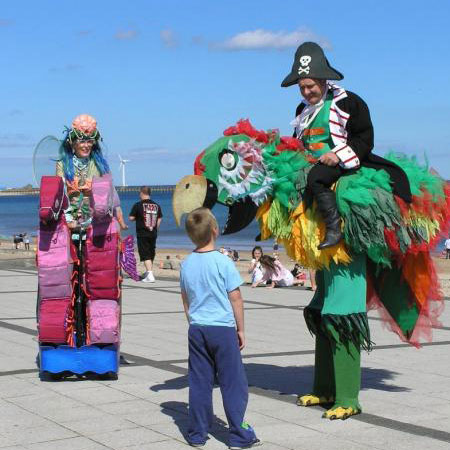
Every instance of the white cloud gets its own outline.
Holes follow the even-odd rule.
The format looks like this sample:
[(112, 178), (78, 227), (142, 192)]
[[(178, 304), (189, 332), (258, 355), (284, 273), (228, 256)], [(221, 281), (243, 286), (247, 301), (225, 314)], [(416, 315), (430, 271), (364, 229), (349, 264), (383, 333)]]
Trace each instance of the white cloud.
[(160, 35), (161, 40), (164, 46), (168, 48), (174, 48), (178, 46), (178, 40), (173, 30), (169, 29), (163, 29), (165, 30), (161, 30)]
[(211, 49), (230, 51), (253, 50), (281, 50), (289, 48), (294, 48), (306, 41), (313, 41), (318, 43), (326, 49), (331, 49), (331, 44), (327, 39), (317, 35), (307, 28), (302, 28), (291, 32), (281, 31), (276, 32), (262, 29), (258, 29), (239, 33), (222, 42), (211, 44)]
[(135, 39), (138, 35), (138, 31), (134, 29), (130, 29), (128, 30), (121, 30), (119, 31), (114, 35), (115, 39), (120, 40), (130, 40)]

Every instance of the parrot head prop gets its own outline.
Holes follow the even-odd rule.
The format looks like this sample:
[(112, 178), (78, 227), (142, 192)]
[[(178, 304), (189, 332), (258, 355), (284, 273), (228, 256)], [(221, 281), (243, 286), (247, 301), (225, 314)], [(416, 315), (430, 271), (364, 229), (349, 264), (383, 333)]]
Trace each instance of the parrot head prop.
[(216, 202), (229, 207), (229, 215), (222, 234), (235, 233), (246, 227), (255, 217), (260, 206), (275, 196), (279, 197), (286, 208), (291, 209), (299, 204), (299, 199), (295, 187), (300, 169), (310, 164), (304, 157), (302, 145), (297, 139), (280, 136), (278, 130), (260, 131), (255, 129), (248, 120), (241, 120), (236, 125), (225, 130), (224, 135), (197, 156), (194, 166), (194, 175), (186, 176), (177, 184), (173, 199), (174, 216), (178, 225), (183, 215), (200, 206), (212, 207)]

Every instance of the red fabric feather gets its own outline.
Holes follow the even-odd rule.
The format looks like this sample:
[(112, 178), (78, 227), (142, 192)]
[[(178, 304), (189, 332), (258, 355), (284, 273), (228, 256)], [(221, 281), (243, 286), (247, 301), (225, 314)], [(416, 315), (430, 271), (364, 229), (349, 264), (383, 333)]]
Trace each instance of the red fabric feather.
[(272, 140), (274, 136), (277, 132), (277, 129), (270, 132), (265, 132), (261, 130), (257, 130), (253, 127), (248, 119), (242, 119), (237, 122), (237, 124), (226, 129), (223, 134), (226, 136), (242, 134), (254, 139), (259, 142), (268, 143)]
[(201, 159), (202, 159), (205, 153), (205, 151), (204, 149), (196, 158), (194, 164), (194, 174), (197, 175), (202, 175), (206, 169), (206, 167), (201, 163)]

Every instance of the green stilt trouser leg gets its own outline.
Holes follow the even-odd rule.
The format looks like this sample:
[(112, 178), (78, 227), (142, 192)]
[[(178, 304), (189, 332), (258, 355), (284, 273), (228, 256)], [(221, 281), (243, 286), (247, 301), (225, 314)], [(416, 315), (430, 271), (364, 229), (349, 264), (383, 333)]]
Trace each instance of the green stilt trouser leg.
[(335, 402), (332, 409), (339, 407), (346, 408), (352, 407), (356, 412), (361, 410), (358, 399), (361, 381), (360, 352), (361, 347), (370, 350), (371, 344), (366, 309), (366, 256), (355, 254), (351, 263), (346, 265), (331, 263), (329, 268), (321, 270), (316, 273), (317, 290), (310, 304), (304, 311), (305, 318), (309, 331), (316, 336), (316, 344), (314, 386), (313, 393), (319, 397), (333, 398)]
[(314, 396), (330, 398), (334, 399), (336, 394), (336, 389), (333, 362), (333, 355), (331, 349), (330, 340), (322, 334), (316, 334), (315, 351), (314, 385), (313, 390)]
[(335, 403), (331, 410), (339, 406), (346, 408), (351, 407), (357, 410), (361, 411), (361, 407), (358, 398), (361, 385), (361, 374), (360, 351), (360, 347), (350, 340), (344, 343), (340, 342), (338, 334), (332, 327), (328, 327), (330, 334), (334, 334), (335, 342), (329, 342), (330, 348), (332, 353), (334, 377), (336, 389), (335, 399)]
[(358, 400), (361, 383), (360, 348), (350, 341), (341, 344), (337, 333), (333, 327), (328, 327), (329, 333), (335, 337), (336, 341), (332, 342), (329, 338), (320, 333), (316, 335), (315, 364), (313, 393), (317, 396), (331, 398), (335, 399), (332, 409), (340, 406), (346, 408), (351, 407), (357, 410), (362, 410)]

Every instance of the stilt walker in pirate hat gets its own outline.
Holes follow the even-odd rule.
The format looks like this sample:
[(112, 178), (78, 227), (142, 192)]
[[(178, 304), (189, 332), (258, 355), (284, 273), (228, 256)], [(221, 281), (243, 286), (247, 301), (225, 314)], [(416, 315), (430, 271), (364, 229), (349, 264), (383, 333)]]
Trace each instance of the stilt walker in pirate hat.
[(283, 87), (298, 84), (305, 99), (297, 109), (294, 138), (280, 135), (276, 130), (259, 131), (247, 120), (241, 120), (224, 131), (222, 136), (200, 153), (194, 161), (194, 174), (180, 179), (173, 196), (173, 209), (176, 222), (180, 224), (183, 215), (202, 205), (211, 208), (216, 202), (229, 207), (229, 213), (223, 234), (235, 233), (249, 225), (255, 217), (258, 221), (262, 240), (274, 238), (282, 244), (292, 259), (316, 271), (317, 291), (304, 312), (307, 327), (315, 337), (315, 363), (313, 388), (308, 395), (299, 395), (298, 404), (302, 406), (326, 404), (325, 419), (343, 419), (361, 412), (359, 397), (361, 377), (360, 350), (372, 347), (367, 309), (378, 308), (383, 321), (404, 341), (419, 347), (422, 340), (431, 340), (431, 331), (444, 305), (431, 255), (433, 249), (450, 227), (450, 185), (434, 171), (418, 163), (415, 158), (397, 153), (388, 153), (384, 159), (372, 154), (373, 130), (367, 106), (360, 98), (329, 81), (342, 79), (342, 74), (331, 68), (321, 48), (316, 43), (305, 43), (297, 50), (292, 71), (283, 82)]
[(337, 209), (335, 192), (330, 188), (341, 176), (353, 173), (362, 166), (386, 170), (394, 182), (394, 193), (407, 202), (411, 203), (411, 193), (407, 178), (402, 169), (393, 163), (371, 153), (373, 148), (374, 134), (369, 110), (365, 102), (357, 95), (344, 89), (329, 80), (343, 80), (343, 74), (331, 67), (320, 46), (312, 42), (306, 42), (297, 48), (291, 72), (282, 82), (282, 88), (298, 84), (303, 100), (296, 109), (296, 117), (292, 124), (295, 128), (294, 134), (304, 145), (311, 157), (317, 159), (317, 164), (309, 171), (307, 190), (317, 203), (317, 207), (326, 225), (326, 236), (317, 248), (322, 249), (334, 246), (342, 239), (341, 218)]
[[(361, 166), (387, 170), (394, 185), (394, 193), (407, 203), (411, 203), (411, 191), (405, 172), (394, 163), (372, 154), (374, 135), (368, 107), (360, 97), (334, 84), (329, 80), (343, 80), (343, 75), (331, 67), (320, 45), (307, 41), (297, 49), (291, 72), (282, 82), (282, 88), (298, 84), (303, 100), (296, 109), (296, 118), (292, 123), (295, 128), (294, 136), (301, 140), (309, 156), (316, 161), (307, 175), (306, 198), (313, 199), (326, 227), (325, 239), (317, 246), (319, 251), (337, 249), (343, 236), (335, 191), (331, 188), (342, 176), (355, 174)], [(343, 419), (361, 412), (359, 397), (361, 373), (360, 356), (361, 347), (370, 351), (371, 342), (366, 310), (367, 286), (367, 259), (365, 254), (354, 252), (350, 264), (334, 263), (316, 272), (317, 289), (311, 303), (305, 308), (304, 315), (308, 328), (316, 337), (315, 370), (312, 394), (298, 396), (298, 406), (330, 404), (330, 408), (324, 413), (324, 417), (331, 419)]]

